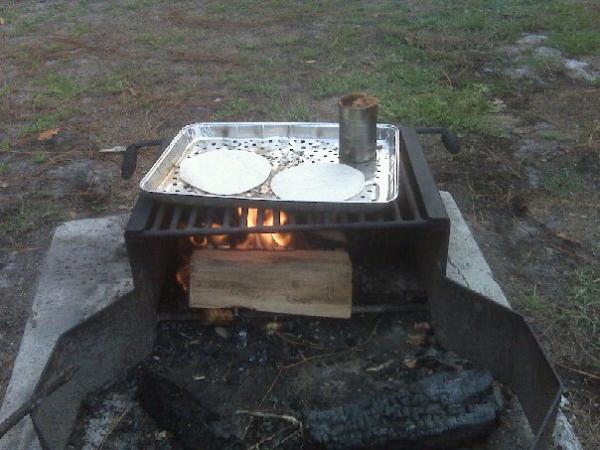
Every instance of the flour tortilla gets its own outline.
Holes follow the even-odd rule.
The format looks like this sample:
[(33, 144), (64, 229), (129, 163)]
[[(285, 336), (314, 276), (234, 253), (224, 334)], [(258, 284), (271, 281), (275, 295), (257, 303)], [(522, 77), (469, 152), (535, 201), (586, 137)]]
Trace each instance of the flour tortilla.
[(216, 150), (185, 159), (180, 165), (180, 176), (183, 181), (205, 192), (217, 195), (232, 195), (244, 193), (264, 183), (269, 177), (272, 167), (267, 159), (254, 153), (240, 150)]
[(318, 201), (339, 202), (347, 200), (357, 195), (362, 191), (365, 181), (364, 175), (358, 170), (343, 164), (325, 162), (323, 163), (305, 163), (285, 170), (274, 176), (271, 182), (271, 187), (274, 193), (282, 200), (297, 201)]

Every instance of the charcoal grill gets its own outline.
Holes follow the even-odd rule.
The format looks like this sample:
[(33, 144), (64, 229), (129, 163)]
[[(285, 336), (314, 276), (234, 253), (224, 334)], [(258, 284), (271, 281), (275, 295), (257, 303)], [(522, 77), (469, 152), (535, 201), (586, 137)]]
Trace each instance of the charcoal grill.
[[(88, 369), (80, 372), (90, 374), (97, 370), (104, 374), (94, 385), (86, 380), (67, 383), (48, 397), (32, 415), (37, 432), (46, 449), (62, 448), (71, 427), (77, 413), (63, 408), (69, 398), (78, 398), (106, 383), (119, 372), (145, 357), (152, 347), (158, 315), (157, 308), (168, 270), (165, 263), (176, 256), (178, 239), (186, 236), (338, 230), (347, 233), (350, 242), (358, 242), (363, 258), (411, 267), (417, 272), (420, 288), (427, 292), (427, 303), (437, 338), (444, 347), (491, 371), (495, 378), (509, 386), (518, 397), (535, 437), (533, 449), (549, 449), (562, 387), (557, 375), (523, 317), (515, 312), (446, 278), (446, 269), (450, 223), (417, 137), (417, 130), (401, 126), (403, 145), (400, 152), (399, 196), (396, 201), (379, 210), (362, 212), (332, 211), (290, 212), (287, 222), (279, 220), (279, 210), (273, 210), (274, 224), (265, 224), (266, 209), (260, 209), (256, 226), (248, 227), (244, 219), (247, 208), (197, 206), (186, 204), (165, 203), (143, 195), (138, 199), (125, 232), (125, 239), (135, 284), (135, 294), (120, 300), (61, 338), (36, 390), (40, 392), (60, 374), (69, 368), (69, 362), (75, 360)], [(135, 154), (140, 147), (157, 142), (148, 142), (129, 147), (123, 168), (124, 175), (130, 175), (135, 167)], [(106, 344), (113, 351), (110, 357), (95, 353)], [(451, 135), (446, 133), (442, 136), (452, 148), (455, 143)], [(63, 414), (57, 417), (56, 408), (62, 408)]]

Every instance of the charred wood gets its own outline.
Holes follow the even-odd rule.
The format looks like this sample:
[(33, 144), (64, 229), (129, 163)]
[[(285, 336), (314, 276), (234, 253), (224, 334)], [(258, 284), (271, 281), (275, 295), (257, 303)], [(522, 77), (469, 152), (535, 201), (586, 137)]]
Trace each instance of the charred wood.
[(501, 404), (493, 388), (493, 380), (489, 372), (469, 370), (456, 373), (442, 372), (406, 385), (405, 389), (394, 392), (379, 393), (362, 400), (324, 410), (308, 410), (303, 413), (304, 432), (317, 447), (329, 450), (403, 448), (448, 448), (483, 437), (491, 431), (500, 412)]

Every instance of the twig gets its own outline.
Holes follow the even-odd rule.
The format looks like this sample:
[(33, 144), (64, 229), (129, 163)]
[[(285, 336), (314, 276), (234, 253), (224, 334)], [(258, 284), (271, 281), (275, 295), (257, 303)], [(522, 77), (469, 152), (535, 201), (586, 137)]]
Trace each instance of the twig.
[(303, 428), (302, 422), (295, 417), (290, 415), (284, 414), (279, 414), (267, 412), (260, 411), (238, 410), (234, 414), (242, 415), (246, 415), (254, 417), (258, 417), (272, 419), (279, 419), (284, 420), (300, 428)]
[(259, 450), (264, 443), (268, 441), (273, 441), (276, 436), (292, 429), (295, 430), (289, 435), (288, 435), (276, 443), (273, 444), (271, 448), (276, 448), (291, 438), (291, 437), (300, 432), (296, 427), (292, 425), (287, 427), (280, 431), (274, 433), (262, 439), (258, 442), (254, 444), (247, 448), (247, 450)]
[(316, 343), (314, 343), (310, 341), (302, 339), (300, 340), (295, 340), (291, 338), (285, 333), (273, 333), (284, 341), (293, 345), (301, 345), (310, 346), (316, 348), (322, 349), (323, 347)]
[[(258, 404), (259, 409), (260, 408), (274, 387), (282, 374), (284, 369), (279, 367), (277, 374)], [(251, 416), (243, 432), (242, 439), (246, 439), (245, 438), (249, 430), (252, 426), (254, 422), (254, 418), (255, 417)]]
[(116, 419), (111, 425), (107, 432), (104, 436), (97, 450), (102, 450), (103, 447), (107, 440), (129, 411), (129, 408), (126, 408), (120, 416), (116, 418)]
[(317, 359), (324, 358), (341, 355), (350, 352), (354, 350), (354, 348), (350, 349), (344, 350), (343, 351), (327, 353), (315, 355), (308, 357), (287, 365), (280, 368), (283, 370), (287, 370), (309, 362)]
[(578, 374), (595, 380), (600, 380), (600, 374), (597, 374), (585, 371), (565, 365), (561, 363), (555, 361), (554, 364), (562, 368)]
[(278, 370), (278, 372), (276, 376), (267, 390), (260, 401), (258, 406), (261, 407), (264, 402), (272, 390), (282, 374), (284, 369), (283, 370), (283, 367)]

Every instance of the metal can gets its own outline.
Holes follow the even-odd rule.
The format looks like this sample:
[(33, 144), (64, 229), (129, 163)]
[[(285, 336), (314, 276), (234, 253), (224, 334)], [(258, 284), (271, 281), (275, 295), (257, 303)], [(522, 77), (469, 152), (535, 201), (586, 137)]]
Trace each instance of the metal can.
[(365, 93), (361, 92), (346, 94), (339, 101), (339, 141), (340, 161), (351, 164), (362, 163), (372, 160), (376, 157), (377, 124), (378, 102), (376, 98)]

